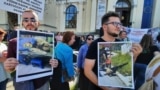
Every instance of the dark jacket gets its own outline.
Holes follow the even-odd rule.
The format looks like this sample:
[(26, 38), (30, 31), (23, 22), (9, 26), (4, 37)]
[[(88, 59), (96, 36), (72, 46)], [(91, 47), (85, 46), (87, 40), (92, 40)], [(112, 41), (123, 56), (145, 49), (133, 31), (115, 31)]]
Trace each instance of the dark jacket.
[(152, 60), (154, 56), (154, 52), (156, 51), (160, 51), (159, 50), (157, 46), (150, 46), (148, 50), (144, 49), (142, 53), (137, 57), (136, 63), (139, 63), (148, 65), (151, 60)]

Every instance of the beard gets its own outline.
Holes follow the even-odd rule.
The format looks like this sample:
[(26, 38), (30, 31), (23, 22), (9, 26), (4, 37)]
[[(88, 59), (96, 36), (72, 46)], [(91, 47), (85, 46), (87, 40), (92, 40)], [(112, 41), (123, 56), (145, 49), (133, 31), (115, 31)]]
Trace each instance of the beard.
[(34, 31), (38, 29), (34, 26), (32, 25), (28, 25), (24, 28), (28, 30), (33, 30)]
[(118, 34), (110, 32), (108, 32), (108, 36), (109, 35), (113, 37), (118, 37)]

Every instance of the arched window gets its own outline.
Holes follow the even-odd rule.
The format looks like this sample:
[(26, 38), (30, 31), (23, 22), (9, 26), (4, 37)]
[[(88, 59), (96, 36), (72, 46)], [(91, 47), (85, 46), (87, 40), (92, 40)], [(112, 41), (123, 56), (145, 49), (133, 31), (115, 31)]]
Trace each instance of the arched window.
[(77, 18), (77, 8), (73, 5), (71, 5), (67, 7), (66, 12), (65, 24), (65, 28), (76, 28)]
[(129, 2), (126, 0), (119, 0), (116, 4), (116, 8), (130, 8)]

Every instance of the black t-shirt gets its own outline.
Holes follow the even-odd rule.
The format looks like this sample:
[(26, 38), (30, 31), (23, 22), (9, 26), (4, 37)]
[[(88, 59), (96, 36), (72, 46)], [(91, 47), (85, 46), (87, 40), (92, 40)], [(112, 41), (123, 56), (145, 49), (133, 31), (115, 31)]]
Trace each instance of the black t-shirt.
[(98, 50), (98, 42), (106, 42), (101, 38), (99, 38), (97, 39), (91, 43), (91, 44), (88, 49), (86, 56), (87, 59), (95, 59), (96, 60), (95, 65), (93, 69), (93, 72), (97, 75), (98, 75), (97, 72), (97, 58), (98, 54), (96, 53), (98, 53), (97, 48)]
[[(98, 67), (97, 63), (98, 65), (97, 59), (98, 53), (97, 55), (98, 51), (98, 42), (107, 42), (101, 38), (99, 38), (97, 39), (91, 43), (91, 44), (88, 49), (86, 56), (87, 59), (94, 59), (95, 60), (95, 64), (93, 68), (93, 72), (97, 75), (95, 76), (98, 76), (98, 69), (97, 65)], [(102, 90), (102, 89), (98, 87), (92, 83), (91, 82), (88, 90)], [(116, 39), (115, 41), (120, 41)]]

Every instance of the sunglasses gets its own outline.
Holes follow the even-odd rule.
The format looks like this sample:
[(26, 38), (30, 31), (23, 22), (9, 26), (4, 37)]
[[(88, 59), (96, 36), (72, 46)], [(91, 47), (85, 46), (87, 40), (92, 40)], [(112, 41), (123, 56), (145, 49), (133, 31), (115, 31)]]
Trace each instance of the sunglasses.
[(115, 26), (116, 27), (122, 27), (122, 23), (118, 22), (108, 22), (110, 23), (106, 23), (106, 25), (111, 24)]
[(92, 38), (87, 38), (87, 40), (95, 40)]
[(34, 18), (23, 18), (23, 22), (29, 22), (30, 19), (30, 22), (36, 22), (36, 19)]

